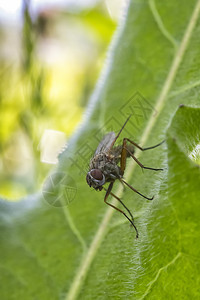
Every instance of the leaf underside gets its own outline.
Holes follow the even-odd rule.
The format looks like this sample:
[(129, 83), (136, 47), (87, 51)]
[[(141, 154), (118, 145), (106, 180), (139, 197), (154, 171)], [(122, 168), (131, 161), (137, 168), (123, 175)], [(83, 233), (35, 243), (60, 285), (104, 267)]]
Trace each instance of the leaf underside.
[[(119, 27), (111, 47), (106, 67), (88, 106), (88, 118), (72, 139), (69, 147), (60, 157), (59, 165), (48, 178), (40, 192), (16, 203), (0, 200), (0, 218), (1, 286), (0, 299), (127, 299), (199, 299), (200, 267), (200, 208), (199, 193), (200, 171), (197, 156), (200, 142), (199, 75), (199, 24), (200, 1), (178, 1), (156, 2), (155, 1), (130, 1), (126, 16)], [(135, 240), (135, 232), (123, 216), (107, 207), (103, 202), (104, 193), (90, 190), (85, 181), (85, 169), (92, 154), (105, 132), (118, 131), (130, 113), (132, 116), (121, 136), (130, 138), (141, 145), (151, 146), (165, 139), (165, 143), (158, 148), (141, 153), (136, 150), (136, 155), (145, 166), (164, 168), (163, 172), (156, 172), (149, 170), (142, 171), (129, 157), (125, 178), (130, 184), (145, 195), (156, 197), (150, 203), (126, 188), (123, 191), (121, 185), (115, 184), (115, 193), (120, 196), (132, 212), (139, 232), (139, 239)], [(85, 155), (84, 149), (88, 150), (89, 155)]]

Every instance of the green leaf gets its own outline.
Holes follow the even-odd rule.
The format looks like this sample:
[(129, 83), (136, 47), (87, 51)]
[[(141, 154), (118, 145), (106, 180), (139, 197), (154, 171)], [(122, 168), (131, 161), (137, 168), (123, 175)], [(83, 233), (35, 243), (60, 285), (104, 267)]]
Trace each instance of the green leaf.
[[(199, 25), (200, 1), (175, 1), (159, 2), (139, 0), (130, 2), (126, 16), (119, 27), (112, 44), (106, 68), (92, 97), (82, 125), (71, 140), (68, 147), (60, 157), (58, 166), (47, 179), (40, 192), (16, 203), (0, 202), (0, 222), (1, 280), (0, 299), (6, 299), (135, 299), (186, 299), (190, 298), (197, 299), (199, 295), (200, 268), (199, 259), (199, 182), (198, 147), (200, 138), (199, 117), (199, 46)], [(117, 132), (130, 114), (131, 118), (124, 130), (121, 139), (126, 136), (143, 145), (150, 146), (158, 143), (167, 137), (166, 142), (158, 148), (140, 153), (136, 150), (136, 155), (145, 166), (164, 168), (163, 172), (156, 172), (149, 170), (141, 171), (139, 166), (129, 159), (124, 178), (134, 187), (145, 195), (156, 197), (151, 202), (116, 183), (114, 193), (120, 197), (133, 213), (139, 233), (139, 239), (135, 240), (135, 232), (123, 216), (107, 206), (103, 202), (104, 192), (95, 192), (88, 187), (85, 180), (85, 170), (92, 154), (105, 132), (112, 130)]]

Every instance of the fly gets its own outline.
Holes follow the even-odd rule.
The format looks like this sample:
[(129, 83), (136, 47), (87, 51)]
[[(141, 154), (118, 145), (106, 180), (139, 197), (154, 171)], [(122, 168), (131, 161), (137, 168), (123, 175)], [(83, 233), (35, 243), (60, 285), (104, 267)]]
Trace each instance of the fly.
[[(94, 188), (96, 190), (100, 192), (103, 188), (106, 192), (104, 199), (104, 202), (124, 215), (128, 220), (134, 228), (136, 232), (136, 238), (138, 238), (138, 231), (135, 225), (133, 216), (131, 212), (122, 201), (119, 197), (112, 193), (112, 190), (115, 180), (119, 180), (123, 184), (127, 185), (130, 189), (144, 198), (148, 200), (153, 200), (153, 197), (148, 197), (142, 194), (134, 188), (123, 179), (124, 172), (126, 167), (126, 161), (128, 157), (132, 157), (139, 166), (143, 169), (147, 169), (157, 171), (164, 170), (160, 168), (153, 168), (144, 166), (134, 155), (134, 147), (138, 148), (139, 150), (143, 151), (155, 148), (162, 144), (163, 141), (157, 145), (146, 148), (143, 148), (128, 138), (124, 138), (122, 145), (118, 146), (114, 146), (116, 142), (131, 116), (130, 115), (116, 136), (114, 132), (110, 132), (104, 136), (97, 148), (92, 159), (91, 159), (89, 167), (89, 172), (87, 173), (86, 180), (89, 186)], [(122, 210), (107, 201), (109, 194), (119, 201), (129, 215), (129, 216)], [(109, 183), (108, 188), (103, 187), (105, 183)]]

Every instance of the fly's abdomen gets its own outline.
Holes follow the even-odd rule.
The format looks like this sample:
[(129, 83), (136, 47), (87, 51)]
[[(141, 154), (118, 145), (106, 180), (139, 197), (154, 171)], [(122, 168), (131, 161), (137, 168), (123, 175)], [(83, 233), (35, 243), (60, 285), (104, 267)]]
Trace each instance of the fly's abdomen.
[[(112, 154), (116, 159), (120, 159), (122, 151), (123, 146), (119, 145), (121, 146), (117, 146), (112, 149)], [(126, 145), (126, 147), (132, 154), (136, 151), (134, 151), (134, 146), (132, 145)], [(130, 157), (130, 155), (128, 151), (127, 153), (127, 157)]]

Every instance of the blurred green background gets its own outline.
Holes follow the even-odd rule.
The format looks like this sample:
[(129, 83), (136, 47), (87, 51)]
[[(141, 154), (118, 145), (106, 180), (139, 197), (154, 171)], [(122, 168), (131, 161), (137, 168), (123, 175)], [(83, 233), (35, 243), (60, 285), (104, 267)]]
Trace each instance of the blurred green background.
[[(33, 1), (18, 1), (18, 18), (14, 17), (15, 9), (12, 1), (0, 0), (0, 38), (1, 42), (0, 55), (0, 193), (2, 197), (14, 200), (27, 194), (36, 192), (41, 186), (46, 176), (52, 167), (57, 161), (57, 155), (72, 134), (79, 123), (104, 61), (107, 48), (117, 24), (119, 18), (122, 1), (113, 0), (89, 1), (76, 1), (76, 5), (71, 1), (49, 1), (40, 1), (40, 7)], [(6, 19), (6, 13), (11, 14)]]

